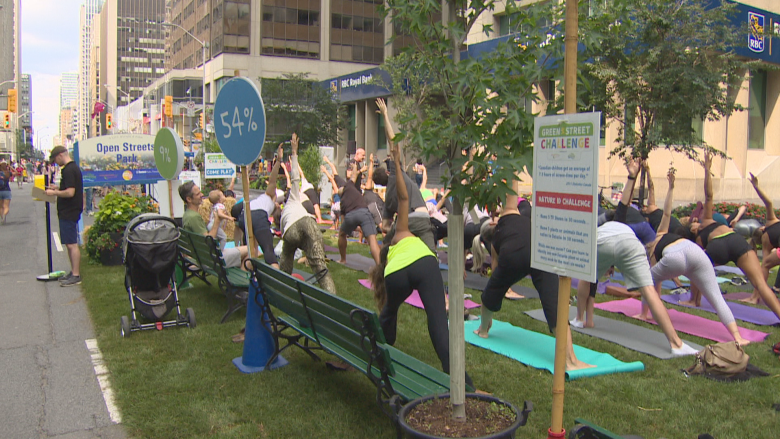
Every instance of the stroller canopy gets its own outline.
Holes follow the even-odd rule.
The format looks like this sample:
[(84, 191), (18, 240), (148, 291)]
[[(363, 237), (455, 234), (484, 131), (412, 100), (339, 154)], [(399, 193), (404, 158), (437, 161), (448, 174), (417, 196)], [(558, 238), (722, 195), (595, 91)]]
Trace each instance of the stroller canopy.
[[(125, 260), (127, 260), (127, 253), (129, 248), (133, 246), (137, 253), (140, 248), (155, 249), (159, 250), (165, 248), (175, 249), (177, 240), (179, 239), (180, 233), (173, 219), (158, 214), (150, 213), (146, 213), (138, 216), (129, 221), (125, 230), (123, 243)], [(154, 254), (145, 254), (144, 256), (149, 259), (153, 258)], [(172, 255), (157, 255), (162, 256), (166, 259), (170, 259)]]

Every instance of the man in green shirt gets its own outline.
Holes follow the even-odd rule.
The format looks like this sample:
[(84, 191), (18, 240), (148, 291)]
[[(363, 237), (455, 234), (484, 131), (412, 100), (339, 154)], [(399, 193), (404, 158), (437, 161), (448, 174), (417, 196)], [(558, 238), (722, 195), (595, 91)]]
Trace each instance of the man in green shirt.
[[(186, 209), (182, 217), (182, 229), (198, 234), (211, 237), (218, 240), (217, 233), (219, 229), (219, 221), (214, 221), (212, 228), (208, 230), (204, 221), (198, 211), (203, 199), (203, 195), (199, 187), (190, 180), (180, 186), (178, 190), (180, 195), (186, 206)], [(219, 244), (222, 252), (226, 267), (240, 267), (244, 269), (242, 262), (247, 258), (248, 250), (246, 246), (231, 248), (224, 248), (227, 241), (221, 240)]]

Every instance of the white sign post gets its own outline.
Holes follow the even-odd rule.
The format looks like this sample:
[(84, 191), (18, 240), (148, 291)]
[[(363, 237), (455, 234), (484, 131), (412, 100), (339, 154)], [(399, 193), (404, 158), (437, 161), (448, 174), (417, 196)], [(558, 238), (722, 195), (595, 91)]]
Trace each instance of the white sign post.
[(596, 283), (598, 275), (596, 268), (598, 199), (597, 190), (600, 119), (600, 112), (539, 117), (535, 118), (534, 139), (534, 161), (532, 257), (531, 266), (541, 270)]
[(229, 161), (227, 157), (221, 153), (209, 153), (205, 155), (205, 179), (213, 179), (234, 178), (236, 175), (236, 165)]

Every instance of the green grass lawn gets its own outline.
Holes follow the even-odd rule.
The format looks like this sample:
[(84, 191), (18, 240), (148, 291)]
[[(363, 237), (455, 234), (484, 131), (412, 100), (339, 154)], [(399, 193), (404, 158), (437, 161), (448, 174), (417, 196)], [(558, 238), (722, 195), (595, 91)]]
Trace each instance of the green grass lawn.
[[(240, 374), (230, 360), (242, 355), (243, 344), (233, 344), (229, 338), (244, 326), (245, 311), (238, 311), (226, 324), (218, 324), (227, 304), (217, 289), (195, 280), (194, 287), (180, 291), (181, 306), (195, 309), (198, 325), (195, 329), (182, 328), (137, 332), (124, 339), (120, 336), (120, 316), (129, 314), (130, 309), (123, 283), (124, 268), (84, 265), (83, 287), (100, 346), (111, 373), (111, 380), (127, 431), (138, 438), (395, 438), (393, 425), (378, 409), (375, 389), (361, 372), (333, 372), (298, 350), (288, 350), (284, 355), (291, 364), (278, 370), (250, 375)], [(780, 363), (770, 347), (780, 340), (780, 328), (759, 327), (739, 321), (740, 326), (770, 332), (768, 340), (745, 347), (753, 363), (772, 375), (742, 383), (719, 383), (698, 377), (686, 378), (679, 370), (693, 364), (693, 357), (662, 361), (589, 336), (573, 333), (575, 344), (613, 355), (623, 361), (643, 361), (647, 368), (644, 372), (587, 378), (566, 384), (565, 427), (571, 429), (575, 417), (585, 418), (617, 433), (642, 435), (647, 438), (694, 438), (707, 431), (717, 438), (777, 438), (780, 414), (771, 407), (780, 400)], [(521, 406), (525, 399), (534, 402), (534, 412), (517, 437), (545, 437), (550, 424), (552, 375), (482, 349), (466, 345), (467, 370), (478, 387)], [(396, 347), (432, 365), (441, 367), (428, 339), (425, 312), (405, 305), (399, 315), (399, 332)], [(330, 269), (341, 296), (367, 307), (373, 307), (372, 293), (356, 282), (367, 275), (330, 262)], [(542, 307), (537, 299), (506, 302), (496, 318), (533, 331), (547, 333), (546, 324), (531, 319), (522, 312)], [(368, 255), (368, 247), (350, 242), (348, 251)], [(601, 315), (645, 325), (637, 321), (596, 310)], [(703, 345), (712, 342), (685, 334), (685, 338)], [(684, 309), (716, 321), (716, 315)], [(327, 232), (326, 241), (335, 246), (332, 232)], [(471, 291), (474, 300), (480, 302), (479, 292)], [(614, 299), (599, 295), (598, 302)]]

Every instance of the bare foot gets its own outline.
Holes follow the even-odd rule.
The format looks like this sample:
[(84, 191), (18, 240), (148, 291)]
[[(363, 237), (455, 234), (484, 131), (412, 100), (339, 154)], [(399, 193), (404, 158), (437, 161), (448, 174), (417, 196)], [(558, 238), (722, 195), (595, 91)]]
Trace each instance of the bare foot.
[(640, 313), (641, 314), (638, 314), (630, 317), (632, 317), (640, 320), (649, 321), (653, 321), (653, 320), (652, 316), (644, 315)]
[(519, 294), (515, 292), (510, 288), (505, 295), (505, 299), (512, 300), (516, 300), (523, 299), (526, 297), (523, 295)]
[(592, 321), (588, 321), (586, 320), (583, 325), (584, 328), (594, 328), (595, 326), (594, 322)]
[(489, 335), (488, 334), (492, 326), (492, 321), (491, 323), (487, 328), (483, 330), (482, 324), (476, 331), (475, 329), (474, 334), (478, 335), (480, 337), (487, 339)]
[(343, 260), (339, 260), (338, 263), (342, 264), (346, 264), (347, 262), (345, 259)]
[(742, 299), (740, 299), (740, 302), (748, 303), (753, 304), (759, 304), (760, 300), (760, 297), (758, 296), (752, 295), (748, 298)]
[(579, 360), (577, 360), (573, 362), (568, 359), (567, 358), (566, 366), (566, 370), (569, 371), (581, 369), (590, 368), (596, 367), (596, 366), (585, 363)]
[(745, 346), (751, 343), (751, 342), (745, 339), (740, 336), (736, 337), (735, 336), (735, 341), (741, 346)]
[(689, 301), (681, 301), (680, 300), (679, 305), (686, 306), (695, 307), (699, 307), (700, 305), (700, 303), (696, 303), (696, 302), (692, 300), (687, 300)]

